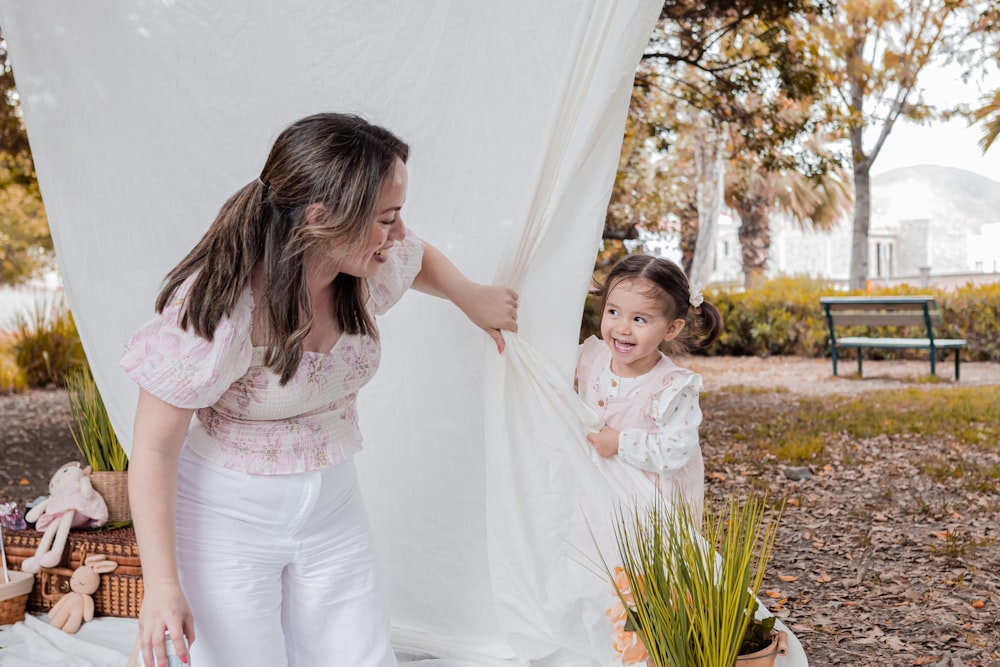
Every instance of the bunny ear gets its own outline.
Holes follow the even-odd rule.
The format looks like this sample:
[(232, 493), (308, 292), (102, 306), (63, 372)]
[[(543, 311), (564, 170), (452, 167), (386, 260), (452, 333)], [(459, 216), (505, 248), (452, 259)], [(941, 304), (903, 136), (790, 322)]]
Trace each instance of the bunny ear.
[(117, 562), (111, 561), (104, 561), (95, 564), (91, 566), (94, 571), (99, 574), (110, 572), (115, 570), (118, 566)]
[(107, 556), (104, 554), (94, 554), (85, 557), (84, 562), (85, 565), (92, 565), (106, 560)]

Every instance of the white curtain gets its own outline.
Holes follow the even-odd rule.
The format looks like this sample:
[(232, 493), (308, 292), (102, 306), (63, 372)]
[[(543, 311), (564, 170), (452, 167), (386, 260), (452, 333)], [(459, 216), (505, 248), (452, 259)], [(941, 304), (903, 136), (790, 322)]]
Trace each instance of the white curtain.
[(161, 279), (203, 233), (227, 195), (257, 176), (272, 140), (288, 122), (319, 110), (357, 112), (395, 131), (411, 143), (410, 188), (403, 219), (476, 281), (509, 283), (521, 292), (520, 331), (503, 357), (451, 304), (414, 293), (379, 321), (384, 343), (382, 369), (360, 398), (365, 447), (358, 462), (388, 581), (399, 653), (460, 659), (470, 664), (607, 665), (612, 660), (602, 607), (609, 599), (605, 583), (570, 556), (593, 553), (586, 523), (604, 540), (609, 499), (644, 492), (636, 476), (593, 457), (582, 438), (592, 418), (573, 396), (571, 381), (580, 316), (615, 171), (633, 73), (661, 6), (660, 0), (336, 0), (134, 0), (0, 1), (0, 11), (66, 290), (96, 378), (120, 436), (129, 444), (136, 389), (116, 364), (127, 336), (149, 316)]

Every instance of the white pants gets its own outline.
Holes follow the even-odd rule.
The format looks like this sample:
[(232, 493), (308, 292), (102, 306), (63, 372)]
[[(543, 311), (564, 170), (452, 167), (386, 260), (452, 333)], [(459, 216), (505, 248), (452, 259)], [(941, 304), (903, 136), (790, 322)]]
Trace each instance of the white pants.
[(196, 641), (191, 647), (191, 667), (337, 667), (393, 667), (397, 664), (391, 647), (389, 615), (379, 579), (376, 553), (352, 460), (314, 472), (285, 475), (249, 475), (220, 467), (184, 448), (179, 467), (177, 510), (177, 546), (181, 584), (194, 614)]

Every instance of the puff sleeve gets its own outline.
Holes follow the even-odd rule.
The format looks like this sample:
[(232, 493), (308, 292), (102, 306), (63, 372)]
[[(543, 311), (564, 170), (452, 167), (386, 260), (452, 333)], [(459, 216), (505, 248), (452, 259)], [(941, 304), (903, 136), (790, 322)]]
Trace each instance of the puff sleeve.
[(249, 288), (240, 297), (231, 315), (221, 319), (210, 342), (191, 331), (181, 328), (179, 324), (181, 311), (193, 277), (178, 288), (171, 303), (134, 333), (126, 345), (120, 365), (139, 386), (165, 402), (180, 408), (195, 409), (213, 405), (237, 379), (245, 375), (251, 363), (252, 347), (250, 336), (253, 302)]
[(672, 380), (650, 402), (648, 410), (657, 427), (654, 432), (641, 429), (627, 429), (620, 432), (618, 458), (627, 463), (646, 471), (668, 475), (681, 469), (690, 462), (700, 447), (698, 431), (702, 418), (699, 402), (699, 395), (702, 385), (701, 376), (694, 373), (674, 373)]
[(368, 307), (374, 315), (382, 315), (392, 306), (400, 300), (403, 295), (410, 287), (421, 269), (423, 254), (423, 241), (414, 233), (408, 229), (406, 237), (390, 251), (386, 265), (382, 267), (377, 276), (368, 280), (369, 294)]

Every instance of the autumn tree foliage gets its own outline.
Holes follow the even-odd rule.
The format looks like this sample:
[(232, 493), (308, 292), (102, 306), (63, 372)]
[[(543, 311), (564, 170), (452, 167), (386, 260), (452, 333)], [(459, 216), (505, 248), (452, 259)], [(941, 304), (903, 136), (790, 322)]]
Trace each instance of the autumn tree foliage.
[[(751, 165), (754, 170), (796, 169), (809, 177), (825, 173), (830, 157), (809, 158), (800, 138), (816, 131), (812, 103), (822, 77), (815, 69), (818, 59), (803, 55), (800, 42), (802, 15), (815, 10), (808, 2), (667, 2), (637, 75), (630, 120), (621, 170), (635, 169), (644, 153), (653, 165), (644, 178), (631, 178), (620, 171), (607, 228), (635, 223), (656, 229), (673, 228), (681, 233), (685, 267), (694, 283), (706, 284), (714, 257), (715, 229), (724, 195), (730, 206), (740, 198), (737, 190), (727, 185), (727, 175), (734, 165)], [(668, 196), (636, 191), (636, 185), (660, 187)]]
[[(1000, 135), (1000, 88), (986, 94), (982, 100), (981, 106), (973, 111), (971, 115), (971, 120), (979, 124), (982, 131), (979, 143), (980, 147), (984, 153), (990, 150)], [(992, 0), (982, 13), (977, 28), (983, 44), (983, 52), (987, 61), (991, 61), (994, 68), (1000, 69), (1000, 0)]]
[(0, 31), (0, 284), (16, 284), (34, 276), (51, 261), (52, 242), (28, 141), (20, 112), (13, 74), (8, 61), (6, 47)]
[(920, 74), (931, 64), (961, 60), (976, 45), (970, 38), (980, 21), (983, 3), (969, 0), (836, 0), (823, 11), (809, 16), (808, 34), (815, 42), (814, 50), (826, 61), (825, 67), (831, 92), (825, 111), (827, 122), (840, 128), (850, 147), (855, 196), (850, 274), (850, 288), (864, 289), (868, 276), (871, 209), (871, 169), (889, 135), (899, 120), (929, 121), (949, 111), (930, 107), (925, 101), (919, 84)]

